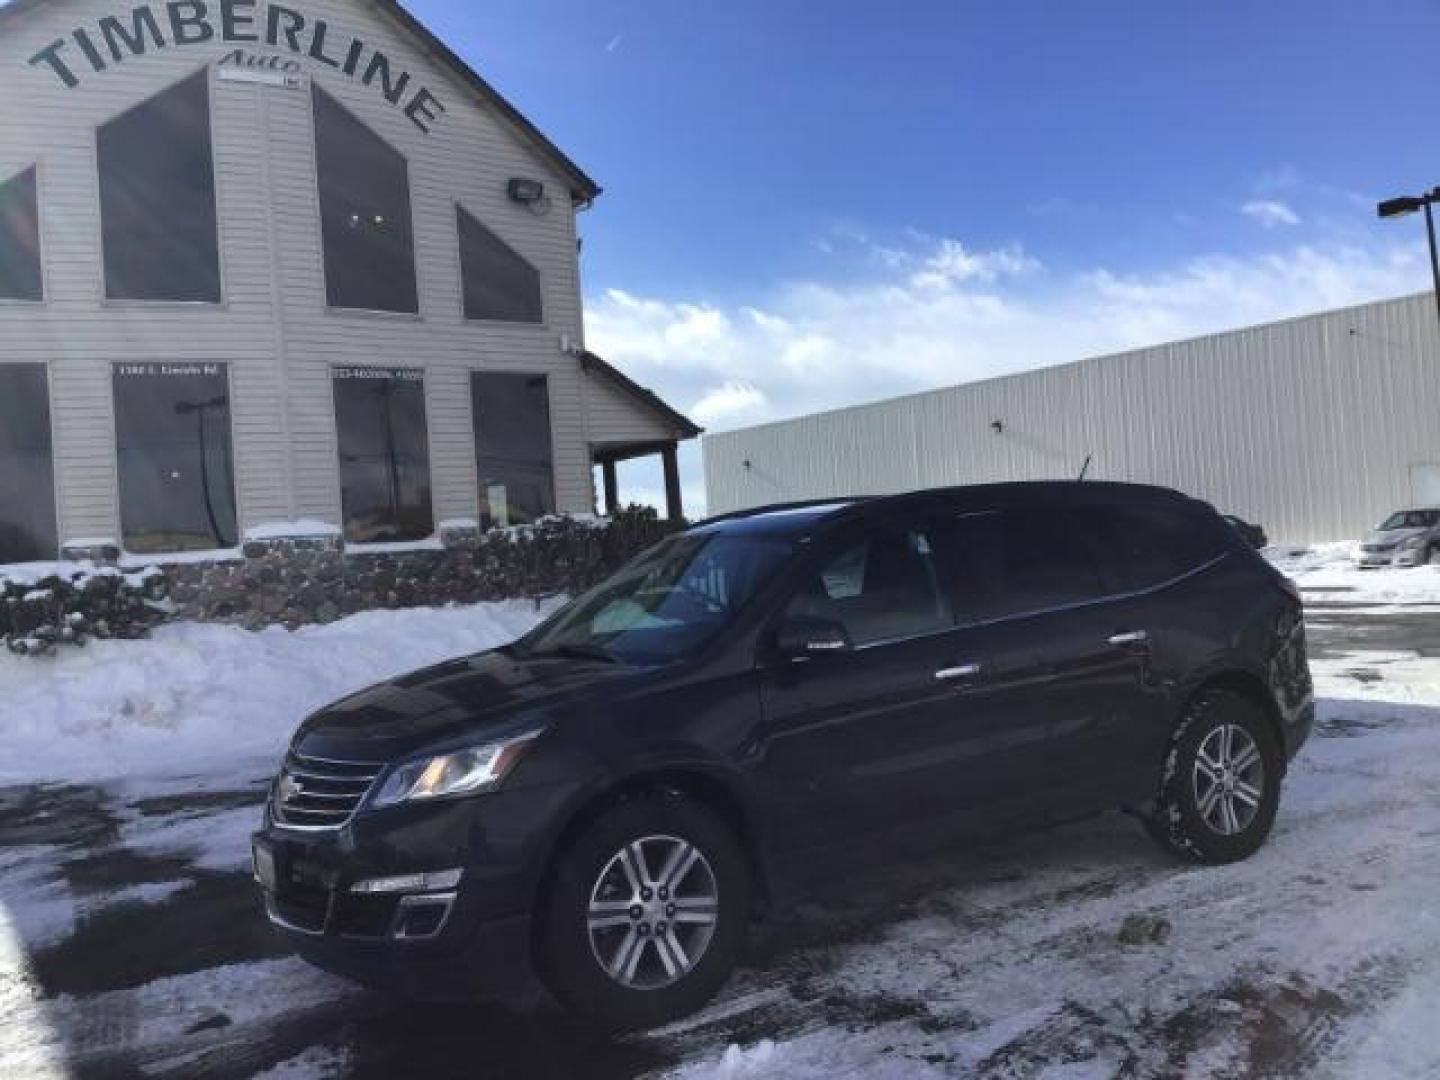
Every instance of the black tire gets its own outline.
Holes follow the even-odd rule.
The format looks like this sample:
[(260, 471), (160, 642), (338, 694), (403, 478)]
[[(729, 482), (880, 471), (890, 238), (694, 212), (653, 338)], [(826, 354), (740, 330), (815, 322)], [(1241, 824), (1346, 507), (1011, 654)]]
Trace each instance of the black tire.
[[(1278, 807), (1284, 768), (1284, 755), (1265, 716), (1257, 705), (1236, 693), (1219, 689), (1203, 691), (1190, 703), (1172, 736), (1164, 764), (1155, 810), (1146, 820), (1147, 830), (1163, 848), (1190, 861), (1206, 864), (1223, 864), (1246, 859), (1262, 846), (1271, 830)], [(1264, 779), (1256, 807), (1232, 801), (1231, 806), (1243, 806), (1254, 814), (1243, 825), (1237, 818), (1225, 823), (1223, 808), (1212, 804), (1209, 820), (1202, 812), (1200, 798), (1209, 795), (1209, 779), (1196, 778), (1197, 760), (1202, 746), (1212, 746), (1226, 725), (1243, 731), (1259, 754), (1258, 762), (1246, 775)], [(1222, 830), (1229, 824), (1238, 828), (1228, 835)]]
[[(543, 914), (537, 951), (543, 977), (550, 990), (565, 1006), (597, 1026), (614, 1031), (654, 1027), (698, 1010), (723, 987), (742, 952), (750, 910), (751, 884), (748, 860), (730, 829), (703, 805), (680, 795), (658, 792), (639, 796), (612, 807), (590, 824), (561, 855), (547, 896), (541, 899)], [(592, 942), (588, 921), (591, 898), (600, 877), (620, 851), (636, 841), (651, 837), (675, 838), (694, 846), (707, 862), (718, 900), (713, 932), (695, 959), (693, 968), (664, 987), (638, 988), (623, 985), (604, 968)], [(659, 946), (651, 942), (642, 960), (661, 976)]]

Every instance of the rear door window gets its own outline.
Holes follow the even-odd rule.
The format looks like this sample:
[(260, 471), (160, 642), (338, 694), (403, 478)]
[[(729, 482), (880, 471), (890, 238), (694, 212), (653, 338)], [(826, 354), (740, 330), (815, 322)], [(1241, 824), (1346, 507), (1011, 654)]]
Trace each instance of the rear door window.
[(1102, 598), (1107, 592), (1092, 547), (1080, 534), (1079, 523), (1063, 510), (1048, 506), (962, 514), (940, 525), (938, 540), (946, 555), (948, 585), (958, 621), (964, 624), (1061, 608)]
[(859, 646), (940, 631), (954, 626), (948, 598), (940, 585), (940, 574), (929, 529), (885, 526), (859, 542), (846, 546), (802, 583), (786, 609), (786, 618), (822, 618), (843, 624), (853, 644)]

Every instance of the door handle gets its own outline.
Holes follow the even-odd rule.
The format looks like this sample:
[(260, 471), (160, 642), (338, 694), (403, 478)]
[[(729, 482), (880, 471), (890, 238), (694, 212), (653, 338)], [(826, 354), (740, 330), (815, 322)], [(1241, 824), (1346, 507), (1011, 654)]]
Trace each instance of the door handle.
[(1149, 632), (1142, 630), (1118, 632), (1110, 636), (1107, 640), (1110, 645), (1118, 648), (1137, 649), (1148, 647), (1150, 640)]
[(979, 663), (969, 663), (940, 669), (935, 672), (935, 679), (944, 681), (975, 678), (980, 675), (982, 669)]

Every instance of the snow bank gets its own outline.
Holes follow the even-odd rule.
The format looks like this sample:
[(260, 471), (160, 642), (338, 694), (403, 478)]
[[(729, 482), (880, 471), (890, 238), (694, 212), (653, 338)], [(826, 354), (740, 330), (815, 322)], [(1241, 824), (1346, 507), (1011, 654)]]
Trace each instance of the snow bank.
[(1422, 566), (1413, 568), (1362, 570), (1355, 565), (1353, 543), (1329, 543), (1306, 548), (1272, 546), (1264, 551), (1265, 556), (1276, 568), (1296, 582), (1308, 601), (1333, 601), (1368, 604), (1440, 604), (1440, 566)]
[(234, 627), (185, 623), (163, 626), (145, 641), (96, 641), (86, 648), (43, 659), (0, 656), (0, 780), (97, 780), (142, 775), (236, 773), (239, 762), (253, 761), (257, 776), (270, 772), (298, 722), (309, 712), (346, 693), (421, 666), (503, 644), (525, 632), (554, 607), (524, 600), (462, 607), (365, 612), (333, 624), (290, 632), (275, 627), (256, 634)]

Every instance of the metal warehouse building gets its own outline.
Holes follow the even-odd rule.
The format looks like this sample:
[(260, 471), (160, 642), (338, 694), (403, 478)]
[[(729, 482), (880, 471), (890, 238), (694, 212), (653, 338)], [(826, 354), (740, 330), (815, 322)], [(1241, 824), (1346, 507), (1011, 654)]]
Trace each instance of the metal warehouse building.
[(393, 0), (183, 0), (135, 5), (104, 0), (15, 0), (0, 10), (0, 563), (85, 553), (225, 552), (249, 535), (340, 529), (351, 546), (431, 541), (446, 530), (528, 522), (546, 513), (594, 510), (593, 467), (649, 452), (664, 457), (674, 513), (679, 514), (674, 445), (699, 429), (583, 348), (576, 217), (600, 192), (594, 181)]
[(1154, 483), (1178, 488), (1264, 526), (1275, 541), (1308, 542), (1355, 538), (1396, 508), (1407, 504), (1440, 505), (1440, 351), (1433, 295), (1427, 293), (1127, 352), (706, 437), (703, 442), (708, 509), (715, 514), (785, 500), (894, 492), (927, 487), (994, 481), (1080, 477)]

